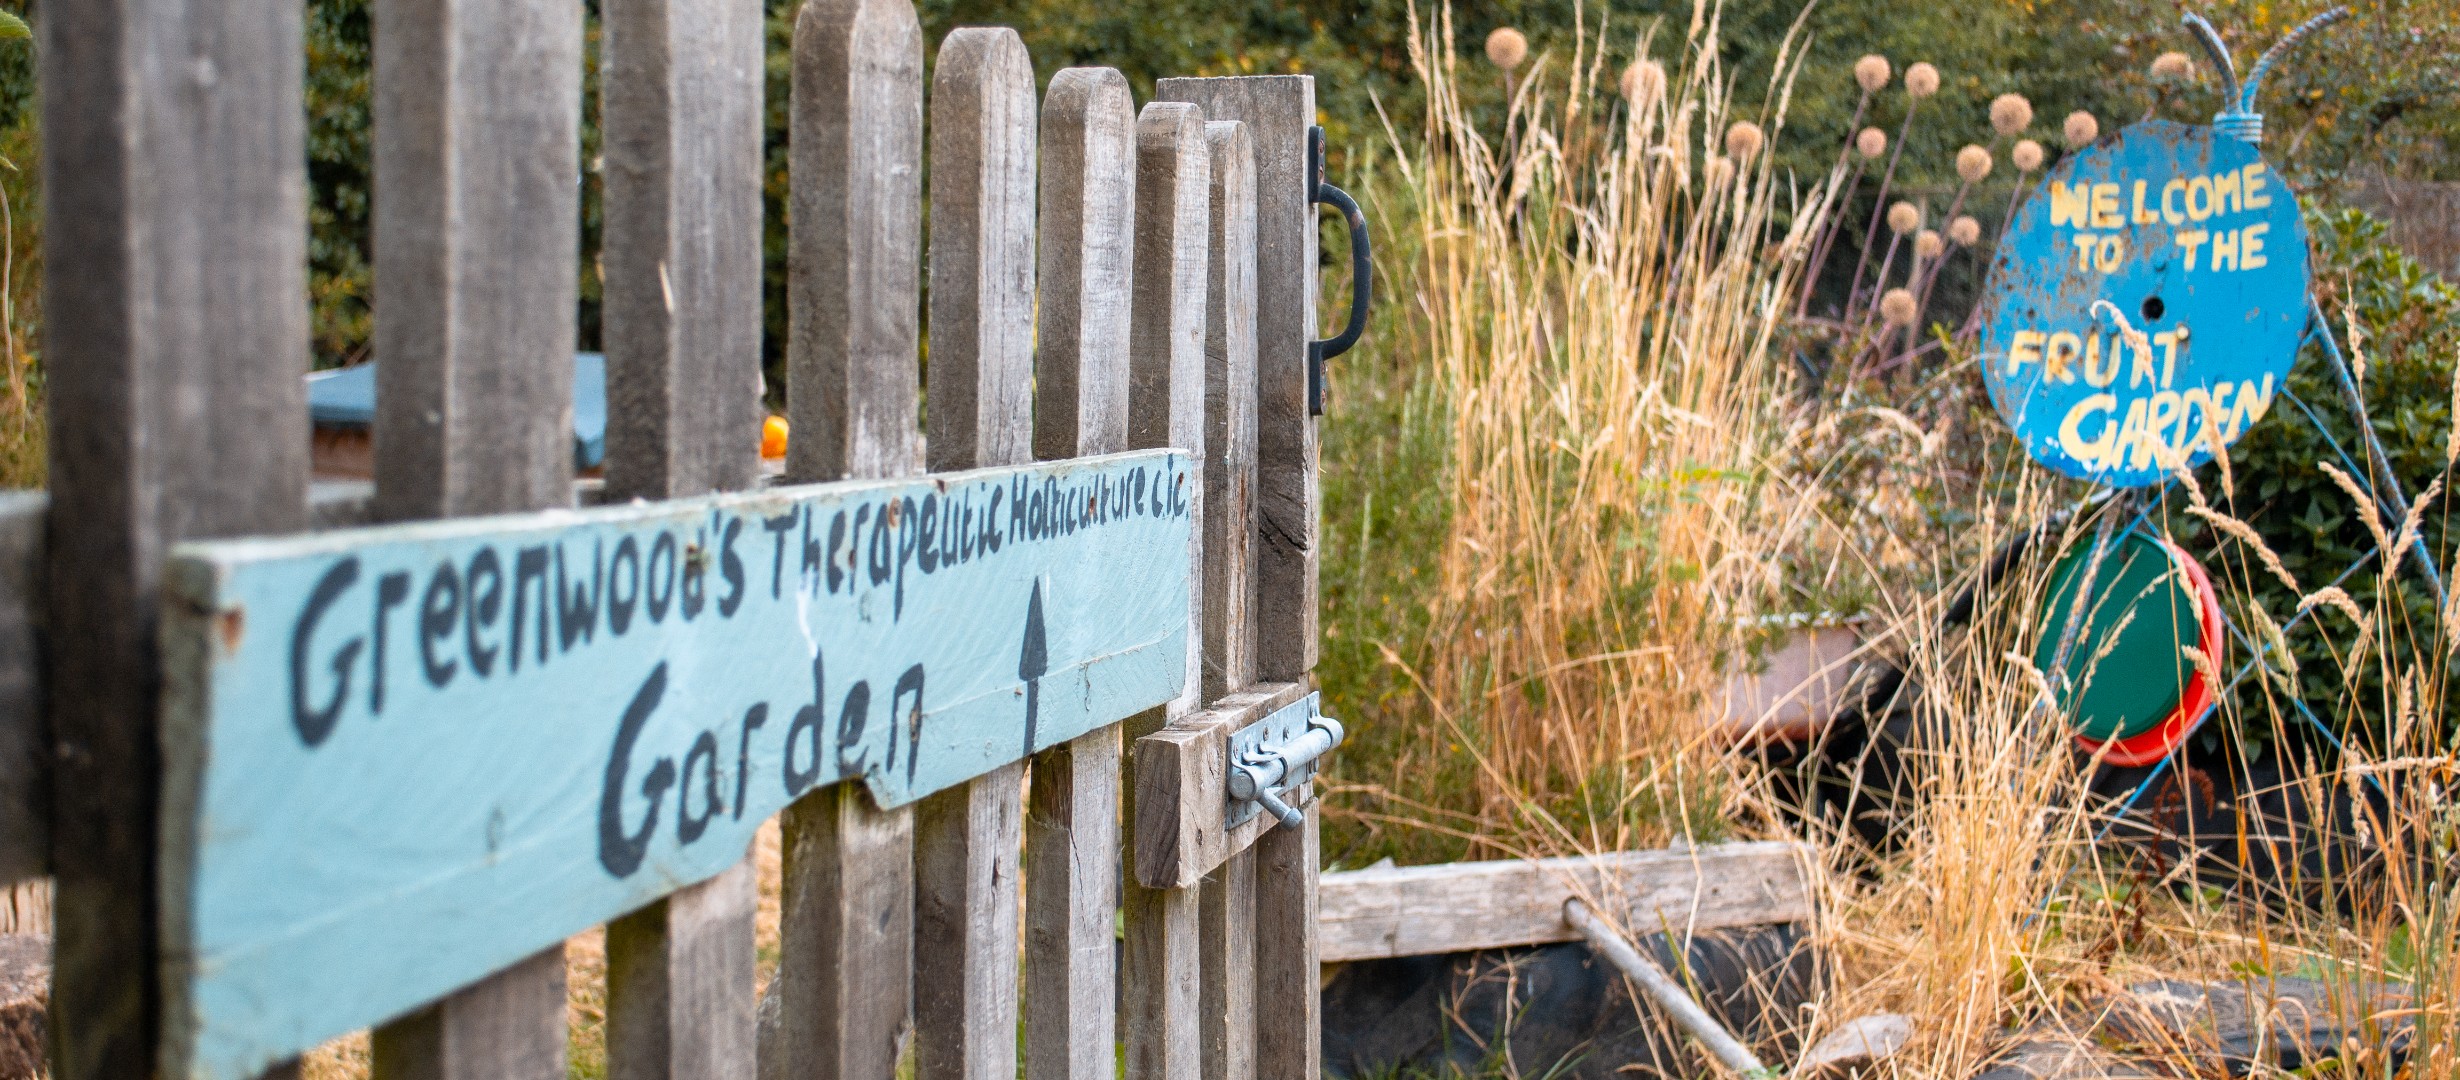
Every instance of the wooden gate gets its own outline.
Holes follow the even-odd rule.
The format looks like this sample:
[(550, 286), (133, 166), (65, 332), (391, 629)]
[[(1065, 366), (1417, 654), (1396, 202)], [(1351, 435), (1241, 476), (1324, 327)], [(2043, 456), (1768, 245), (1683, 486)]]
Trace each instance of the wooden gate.
[[(112, 0), (45, 5), (41, 18), (51, 490), (0, 509), (0, 878), (56, 881), (52, 1056), (57, 1080), (284, 1075), (319, 1040), (371, 1025), (379, 1077), (548, 1078), (566, 1074), (565, 937), (606, 924), (608, 1069), (614, 1077), (890, 1078), (908, 1056), (918, 1077), (996, 1078), (1317, 1077), (1316, 809), (1296, 828), (1225, 815), (1230, 735), (1309, 700), (1316, 645), (1316, 437), (1305, 394), (1316, 263), (1308, 77), (1165, 80), (1140, 112), (1114, 69), (1062, 70), (1038, 102), (1027, 47), (1010, 29), (958, 29), (938, 45), (926, 107), (924, 41), (910, 0), (810, 0), (797, 18), (792, 57), (790, 456), (773, 481), (759, 469), (763, 28), (759, 3), (603, 0), (603, 161), (579, 158), (584, 14), (576, 0), (375, 0), (376, 481), (362, 486), (308, 481), (306, 202), (300, 0)], [(569, 436), (582, 172), (603, 172), (609, 417), (605, 481), (576, 483)], [(772, 811), (785, 826), (781, 956), (769, 994), (754, 1003), (756, 875), (741, 840)], [(997, 622), (1002, 661), (949, 671), (988, 639), (951, 611)], [(655, 746), (670, 712), (726, 715)], [(801, 632), (869, 642), (829, 658)], [(739, 702), (799, 678), (802, 698)]]

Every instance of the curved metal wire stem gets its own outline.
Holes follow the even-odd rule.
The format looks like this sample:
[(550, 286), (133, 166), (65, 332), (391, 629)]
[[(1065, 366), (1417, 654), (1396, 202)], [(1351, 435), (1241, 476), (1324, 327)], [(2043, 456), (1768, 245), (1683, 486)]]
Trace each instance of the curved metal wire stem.
[(2198, 14), (2189, 11), (2182, 18), (2182, 24), (2190, 30), (2212, 60), (2215, 70), (2223, 82), (2223, 99), (2225, 103), (2234, 103), (2240, 99), (2239, 83), (2234, 62), (2216, 30), (2209, 21)]
[[(2311, 35), (2349, 16), (2350, 8), (2339, 6), (2315, 16), (2293, 30), (2263, 53), (2249, 71), (2237, 95), (2239, 112), (2255, 112), (2255, 103), (2262, 84), (2277, 61)], [(2211, 49), (2217, 41), (2217, 37), (2206, 45)]]

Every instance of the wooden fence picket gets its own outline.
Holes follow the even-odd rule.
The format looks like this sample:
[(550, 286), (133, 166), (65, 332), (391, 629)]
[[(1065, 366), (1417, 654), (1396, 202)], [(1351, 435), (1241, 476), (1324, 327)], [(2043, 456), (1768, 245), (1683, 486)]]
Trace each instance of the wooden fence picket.
[[(1176, 447), (1192, 452), (1204, 470), (1204, 326), (1211, 170), (1201, 113), (1186, 103), (1153, 102), (1143, 108), (1137, 124), (1137, 216), (1130, 352), (1129, 446), (1133, 449)], [(1121, 1032), (1130, 1077), (1192, 1077), (1199, 1067), (1201, 985), (1195, 898), (1188, 890), (1148, 890), (1131, 877), (1123, 889), (1125, 932)], [(1185, 689), (1178, 701), (1130, 720), (1122, 729), (1131, 742), (1191, 710), (1200, 702), (1205, 592), (1191, 588)], [(1205, 566), (1203, 499), (1192, 499), (1191, 567)], [(1132, 850), (1137, 793), (1130, 784), (1126, 793), (1127, 847)]]
[(50, 1075), (66, 1080), (105, 1080), (149, 1074), (159, 1046), (156, 847), (160, 783), (156, 697), (158, 592), (164, 551), (175, 539), (295, 530), (307, 524), (303, 387), (307, 356), (301, 10), (294, 1), (233, 0), (209, 5), (163, 2), (52, 5), (39, 16), (44, 185), (45, 310), (50, 484), (49, 551), (76, 554), (48, 561), (47, 691), (53, 784), (51, 864), (56, 884)]
[[(763, 22), (756, 7), (738, 4), (682, 10), (674, 0), (608, 0), (602, 41), (605, 220), (604, 257), (608, 416), (606, 467), (609, 498), (663, 500), (750, 487), (759, 474), (755, 432), (761, 415), (760, 341)], [(734, 867), (607, 924), (607, 1075), (618, 1080), (750, 1077), (755, 1073), (754, 926), (758, 906), (756, 857), (748, 855)]]
[[(1236, 78), (1160, 80), (1157, 97), (1194, 102), (1215, 120), (1244, 122), (1255, 150), (1259, 541), (1254, 629), (1261, 677), (1283, 683), (1306, 684), (1316, 661), (1316, 536), (1319, 507), (1316, 431), (1306, 398), (1307, 341), (1314, 336), (1316, 216), (1306, 143), (1316, 115), (1312, 79), (1303, 75)], [(1303, 829), (1270, 828), (1256, 842), (1255, 914), (1258, 1075), (1268, 1080), (1315, 1080), (1321, 1073), (1314, 921), (1320, 811), (1310, 800)]]
[[(581, 12), (556, 1), (386, 0), (375, 5), (376, 185), (385, 195), (375, 206), (376, 276), (374, 347), (378, 360), (378, 412), (374, 423), (377, 514), (393, 521), (542, 509), (572, 504), (572, 359), (576, 334)], [(374, 1071), (381, 1080), (550, 1080), (566, 1073), (564, 953), (560, 944), (375, 1032)]]
[[(1247, 690), (1255, 679), (1253, 503), (1256, 464), (1255, 167), (1253, 146), (1243, 122), (1215, 120), (1205, 127), (1211, 161), (1210, 282), (1206, 303), (1205, 424), (1205, 626), (1202, 674), (1208, 701)], [(1255, 1075), (1255, 856), (1251, 850), (1233, 854), (1200, 884), (1201, 965), (1207, 974), (1204, 984), (1201, 1076), (1206, 1080), (1252, 1080)]]
[[(918, 468), (916, 421), (923, 39), (910, 0), (811, 0), (798, 15), (794, 36), (792, 124), (788, 480), (798, 482), (907, 475)], [(763, 1080), (872, 1080), (893, 1075), (906, 1044), (914, 982), (914, 816), (910, 808), (880, 809), (860, 784), (840, 784), (801, 798), (786, 814), (777, 1025), (760, 1054)]]
[[(1127, 448), (1129, 409), (1129, 342), (1135, 219), (1134, 109), (1125, 78), (1113, 68), (1069, 68), (1054, 74), (1046, 91), (1040, 127), (1039, 290), (1034, 444), (1037, 457), (1050, 460), (1114, 453)], [(1035, 754), (1031, 762), (1025, 873), (1025, 962), (1032, 979), (1026, 1001), (1025, 1074), (1030, 1080), (1094, 1080), (1114, 1072), (1117, 880), (1119, 862), (1121, 731), (1115, 723)]]

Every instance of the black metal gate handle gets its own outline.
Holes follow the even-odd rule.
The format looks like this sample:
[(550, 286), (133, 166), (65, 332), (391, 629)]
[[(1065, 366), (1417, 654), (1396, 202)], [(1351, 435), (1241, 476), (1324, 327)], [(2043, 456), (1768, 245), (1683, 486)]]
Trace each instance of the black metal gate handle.
[(1372, 297), (1372, 269), (1370, 240), (1363, 212), (1351, 196), (1324, 180), (1324, 131), (1320, 126), (1309, 127), (1309, 160), (1307, 181), (1312, 183), (1311, 204), (1329, 204), (1342, 211), (1348, 227), (1353, 283), (1348, 321), (1344, 329), (1333, 338), (1309, 341), (1308, 406), (1310, 416), (1322, 416), (1326, 361), (1351, 349), (1363, 334)]

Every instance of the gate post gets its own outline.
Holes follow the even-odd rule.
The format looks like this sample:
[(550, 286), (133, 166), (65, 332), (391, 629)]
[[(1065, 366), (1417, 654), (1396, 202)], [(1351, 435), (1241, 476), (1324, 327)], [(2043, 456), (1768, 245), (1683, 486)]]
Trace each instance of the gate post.
[[(1156, 97), (1196, 103), (1210, 120), (1243, 122), (1253, 143), (1256, 169), (1256, 303), (1259, 550), (1254, 618), (1260, 675), (1271, 682), (1309, 683), (1317, 656), (1317, 529), (1320, 515), (1316, 427), (1307, 402), (1307, 342), (1314, 336), (1317, 232), (1312, 177), (1308, 175), (1308, 138), (1316, 112), (1310, 75), (1160, 80)], [(1259, 1077), (1265, 1080), (1312, 1080), (1321, 1075), (1315, 921), (1319, 809), (1310, 799), (1303, 829), (1270, 829), (1256, 842), (1256, 1015)]]

